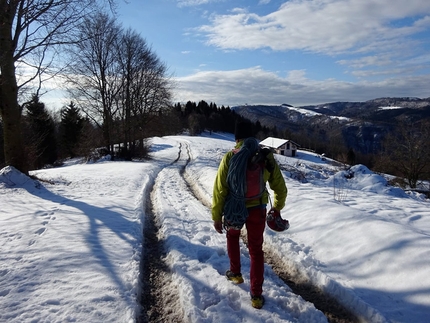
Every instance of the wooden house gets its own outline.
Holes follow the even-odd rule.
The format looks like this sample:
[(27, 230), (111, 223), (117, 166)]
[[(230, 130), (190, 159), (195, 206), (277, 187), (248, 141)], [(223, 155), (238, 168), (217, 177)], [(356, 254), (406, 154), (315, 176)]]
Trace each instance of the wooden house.
[(278, 154), (291, 157), (295, 157), (296, 155), (297, 150), (300, 146), (296, 143), (290, 140), (276, 138), (272, 137), (269, 137), (264, 140), (260, 142), (260, 146), (267, 147), (272, 149)]

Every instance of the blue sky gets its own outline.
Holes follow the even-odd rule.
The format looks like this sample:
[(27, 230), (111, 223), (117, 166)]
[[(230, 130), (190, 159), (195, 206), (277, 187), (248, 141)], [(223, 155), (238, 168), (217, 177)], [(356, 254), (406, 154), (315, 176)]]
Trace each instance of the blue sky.
[(244, 104), (277, 104), (288, 103), (296, 106), (341, 101), (363, 101), (380, 97), (396, 97), (405, 96), (425, 98), (430, 96), (430, 0), (323, 0), (309, 1), (299, 0), (287, 1), (265, 0), (256, 1), (236, 0), (130, 0), (126, 2), (119, 0), (118, 19), (125, 28), (129, 27), (141, 33), (158, 56), (167, 65), (175, 83), (175, 101), (205, 101), (228, 106)]

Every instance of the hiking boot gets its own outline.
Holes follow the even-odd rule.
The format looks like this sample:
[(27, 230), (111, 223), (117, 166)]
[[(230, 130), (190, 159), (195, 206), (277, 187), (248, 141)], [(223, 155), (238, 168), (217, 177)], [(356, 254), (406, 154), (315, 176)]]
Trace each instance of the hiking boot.
[(243, 278), (241, 273), (234, 273), (229, 270), (227, 270), (225, 274), (226, 278), (231, 281), (235, 284), (240, 284), (244, 282)]
[(252, 307), (256, 308), (257, 309), (261, 309), (263, 306), (265, 302), (265, 300), (264, 296), (260, 295), (261, 296), (251, 296), (251, 303)]

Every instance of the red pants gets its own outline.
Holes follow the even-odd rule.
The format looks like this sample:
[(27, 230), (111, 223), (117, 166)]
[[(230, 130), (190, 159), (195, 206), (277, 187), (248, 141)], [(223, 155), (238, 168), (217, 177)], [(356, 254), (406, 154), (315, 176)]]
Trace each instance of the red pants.
[[(248, 209), (249, 215), (247, 219), (246, 224), (248, 242), (248, 246), (251, 264), (250, 269), (250, 291), (253, 296), (258, 296), (262, 294), (262, 287), (264, 279), (264, 254), (262, 249), (263, 241), (263, 235), (265, 227), (266, 213), (266, 208), (257, 207), (255, 208)], [(230, 261), (230, 270), (234, 273), (241, 273), (240, 248), (239, 242), (240, 236), (240, 230), (229, 229), (226, 234), (227, 238), (227, 248)]]

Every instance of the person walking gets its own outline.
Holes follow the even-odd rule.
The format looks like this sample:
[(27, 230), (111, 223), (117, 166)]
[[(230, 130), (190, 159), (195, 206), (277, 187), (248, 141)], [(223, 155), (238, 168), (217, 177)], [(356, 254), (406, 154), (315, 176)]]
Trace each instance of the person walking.
[[(259, 150), (257, 141), (253, 136), (251, 123), (239, 122), (235, 128), (235, 138), (236, 144), (233, 150), (226, 153), (220, 163), (215, 180), (213, 189), (212, 212), (212, 218), (214, 227), (217, 232), (222, 234), (224, 228), (226, 231), (227, 249), (231, 267), (225, 273), (227, 279), (236, 284), (240, 284), (244, 282), (241, 271), (240, 248), (239, 240), (242, 226), (245, 225), (247, 233), (248, 247), (250, 258), (250, 285), (251, 305), (255, 308), (259, 309), (263, 307), (265, 301), (262, 288), (264, 277), (264, 254), (262, 249), (265, 226), (267, 219), (269, 227), (277, 231), (282, 231), (288, 228), (288, 221), (281, 218), (280, 213), (284, 206), (287, 195), (287, 188), (282, 174), (273, 154), (269, 149)], [(260, 155), (264, 155), (256, 165), (261, 164), (261, 176), (251, 176), (248, 170), (251, 157), (256, 156), (257, 150)], [(269, 194), (266, 188), (266, 181), (274, 192), (274, 201), (273, 205), (266, 220), (266, 209), (269, 198)], [(253, 192), (251, 197), (248, 193), (251, 189)], [(262, 185), (256, 182), (262, 182)]]

